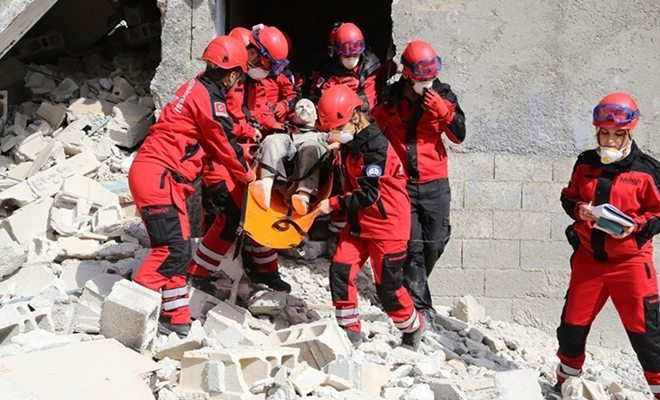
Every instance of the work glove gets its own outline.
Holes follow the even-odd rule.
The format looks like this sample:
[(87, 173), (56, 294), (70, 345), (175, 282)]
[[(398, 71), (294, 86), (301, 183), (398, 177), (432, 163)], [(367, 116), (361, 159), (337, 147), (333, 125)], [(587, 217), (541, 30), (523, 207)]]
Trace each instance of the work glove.
[(449, 107), (447, 103), (436, 91), (432, 90), (426, 89), (423, 95), (423, 102), (424, 108), (432, 113), (437, 119), (441, 120), (446, 121), (450, 115), (450, 111)]

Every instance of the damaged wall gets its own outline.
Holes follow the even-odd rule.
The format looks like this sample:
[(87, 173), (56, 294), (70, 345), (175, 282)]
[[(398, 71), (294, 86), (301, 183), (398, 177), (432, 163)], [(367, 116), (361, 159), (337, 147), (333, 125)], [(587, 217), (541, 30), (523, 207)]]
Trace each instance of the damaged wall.
[[(393, 31), (398, 57), (409, 40), (419, 38), (429, 41), (438, 51), (445, 64), (441, 77), (457, 92), (467, 119), (467, 140), (449, 156), (452, 197), (452, 239), (432, 278), (433, 292), (438, 303), (450, 303), (467, 292), (476, 296), (494, 318), (542, 327), (550, 332), (558, 325), (569, 274), (570, 248), (562, 232), (571, 221), (564, 213), (559, 202), (560, 189), (566, 184), (578, 152), (595, 147), (591, 115), (592, 106), (608, 91), (627, 90), (637, 99), (642, 117), (634, 138), (642, 147), (657, 157), (660, 153), (660, 139), (655, 130), (660, 124), (660, 77), (655, 73), (660, 67), (660, 54), (658, 50), (660, 2), (619, 2), (608, 0), (543, 2), (513, 1), (421, 0), (394, 2), (392, 8)], [(628, 346), (625, 332), (613, 308), (609, 303), (590, 334), (589, 342), (612, 346)]]

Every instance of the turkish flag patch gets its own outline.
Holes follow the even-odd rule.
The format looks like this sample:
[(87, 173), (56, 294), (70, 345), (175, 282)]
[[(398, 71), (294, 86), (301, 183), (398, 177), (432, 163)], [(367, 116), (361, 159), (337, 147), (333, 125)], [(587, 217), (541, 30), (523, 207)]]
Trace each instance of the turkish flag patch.
[(214, 102), (214, 112), (215, 116), (224, 117), (228, 117), (227, 111), (226, 104), (225, 104), (221, 102)]

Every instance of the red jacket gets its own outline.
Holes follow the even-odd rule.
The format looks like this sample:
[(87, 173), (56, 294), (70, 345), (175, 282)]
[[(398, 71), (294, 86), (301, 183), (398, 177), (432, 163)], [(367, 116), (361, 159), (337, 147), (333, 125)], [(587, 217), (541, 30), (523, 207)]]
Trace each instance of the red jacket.
[[(290, 72), (286, 71), (280, 75), (274, 76), (270, 75), (259, 81), (251, 79), (247, 79), (245, 85), (245, 92), (244, 111), (249, 121), (255, 122), (261, 127), (262, 133), (267, 134), (275, 130), (282, 122), (286, 121), (293, 111), (296, 103), (300, 98), (300, 93), (297, 87), (293, 84)], [(276, 118), (274, 112), (279, 103), (284, 106), (287, 114), (284, 118)]]
[(409, 181), (423, 183), (448, 177), (446, 149), (441, 137), (444, 132), (453, 143), (461, 143), (465, 137), (465, 118), (456, 96), (448, 84), (441, 83), (437, 78), (433, 83), (433, 88), (448, 104), (450, 115), (446, 120), (439, 120), (423, 109), (421, 96), (417, 101), (413, 103), (402, 95), (403, 79), (388, 87), (382, 103), (373, 110), (373, 116), (385, 135), (393, 145), (406, 170)]
[(217, 162), (222, 163), (236, 180), (242, 182), (249, 182), (254, 175), (247, 165), (243, 156), (243, 151), (232, 132), (233, 124), (227, 110), (224, 91), (208, 79), (201, 76), (187, 82), (177, 90), (173, 99), (165, 105), (157, 122), (152, 126), (149, 134), (140, 148), (134, 162), (151, 162), (177, 172), (189, 181), (193, 181), (201, 172), (204, 154), (207, 154)]
[(255, 127), (251, 125), (244, 111), (245, 84), (244, 80), (240, 80), (226, 95), (226, 102), (228, 110), (234, 124), (234, 134), (240, 143), (254, 143)]
[(343, 145), (341, 153), (344, 178), (344, 194), (330, 198), (330, 205), (335, 210), (341, 210), (347, 214), (350, 233), (355, 236), (393, 240), (409, 240), (411, 219), (410, 210), (410, 202), (406, 189), (406, 180), (400, 160), (376, 124), (372, 123), (355, 136), (352, 141)]
[(338, 57), (334, 57), (329, 63), (313, 74), (311, 78), (310, 93), (312, 99), (317, 102), (323, 92), (333, 86), (340, 84), (346, 84), (362, 98), (363, 102), (363, 111), (371, 111), (377, 102), (377, 93), (376, 82), (380, 67), (380, 62), (374, 54), (366, 50), (361, 57), (360, 63), (355, 69), (349, 70), (344, 67)]
[[(585, 251), (598, 261), (615, 263), (638, 262), (652, 262), (653, 245), (651, 238), (660, 231), (660, 162), (642, 152), (633, 141), (630, 154), (621, 161), (607, 165), (602, 164), (596, 150), (590, 150), (583, 153), (578, 157), (568, 186), (562, 190), (561, 199), (562, 205), (567, 214), (576, 221), (567, 231), (567, 235), (576, 251)], [(636, 226), (632, 234), (623, 239), (617, 239), (604, 232), (593, 228), (593, 222), (579, 219), (579, 207), (590, 202), (594, 205), (610, 203), (635, 220)]]

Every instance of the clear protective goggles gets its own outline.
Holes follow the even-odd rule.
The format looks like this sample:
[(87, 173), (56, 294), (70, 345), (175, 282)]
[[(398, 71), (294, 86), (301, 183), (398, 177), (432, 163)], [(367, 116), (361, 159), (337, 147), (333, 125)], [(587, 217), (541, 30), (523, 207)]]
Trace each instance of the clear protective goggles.
[(402, 58), (402, 63), (406, 68), (410, 70), (412, 77), (416, 80), (426, 80), (434, 78), (442, 69), (442, 62), (441, 57), (437, 56), (421, 60), (413, 64), (409, 63), (405, 58)]
[(622, 125), (627, 124), (631, 122), (640, 115), (639, 110), (632, 110), (631, 108), (617, 104), (598, 104), (593, 111), (593, 120), (598, 123), (611, 122)]
[(257, 49), (262, 57), (262, 66), (270, 71), (274, 75), (278, 75), (282, 73), (287, 67), (289, 65), (289, 61), (287, 59), (281, 60), (277, 60), (273, 58), (265, 47), (264, 47), (259, 38), (259, 32), (261, 31), (262, 25), (257, 25), (252, 28), (252, 32), (254, 37), (257, 44)]

